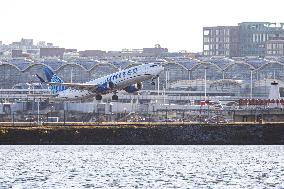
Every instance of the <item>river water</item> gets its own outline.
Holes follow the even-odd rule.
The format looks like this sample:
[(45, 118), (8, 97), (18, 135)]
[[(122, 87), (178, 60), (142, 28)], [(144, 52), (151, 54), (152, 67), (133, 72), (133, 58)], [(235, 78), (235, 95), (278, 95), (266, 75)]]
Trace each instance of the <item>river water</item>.
[(284, 188), (284, 146), (168, 146), (87, 146), (47, 146), (0, 146), (0, 188), (116, 188)]

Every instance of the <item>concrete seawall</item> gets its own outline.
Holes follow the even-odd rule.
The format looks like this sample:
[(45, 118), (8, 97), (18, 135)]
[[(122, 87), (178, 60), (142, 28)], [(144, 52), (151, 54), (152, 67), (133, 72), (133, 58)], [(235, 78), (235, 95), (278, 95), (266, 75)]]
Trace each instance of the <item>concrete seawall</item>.
[(85, 124), (73, 126), (10, 126), (0, 125), (0, 144), (56, 144), (61, 145), (68, 144), (78, 144), (82, 145), (87, 144), (106, 144), (123, 145), (127, 144), (136, 145), (160, 144), (171, 145), (196, 144), (266, 144), (284, 144), (284, 123), (258, 124), (224, 124), (220, 125), (208, 124), (168, 124), (166, 125), (161, 123), (152, 125), (135, 124), (127, 125), (123, 124), (105, 125), (95, 125)]

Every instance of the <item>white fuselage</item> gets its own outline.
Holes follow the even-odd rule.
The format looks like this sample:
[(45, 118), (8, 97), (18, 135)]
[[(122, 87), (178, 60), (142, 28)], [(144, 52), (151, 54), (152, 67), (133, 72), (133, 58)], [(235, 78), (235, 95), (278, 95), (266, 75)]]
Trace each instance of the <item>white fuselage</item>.
[(149, 63), (151, 64), (145, 64), (133, 67), (123, 70), (114, 73), (103, 77), (86, 82), (85, 84), (88, 84), (101, 85), (105, 83), (109, 83), (110, 81), (114, 84), (114, 88), (101, 92), (100, 92), (96, 90), (92, 91), (88, 90), (81, 90), (70, 88), (67, 89), (63, 91), (58, 92), (56, 98), (59, 99), (71, 100), (80, 99), (91, 98), (98, 94), (105, 94), (121, 90), (130, 85), (136, 84), (136, 83), (140, 82), (157, 77), (159, 73), (163, 71), (163, 67), (157, 64)]

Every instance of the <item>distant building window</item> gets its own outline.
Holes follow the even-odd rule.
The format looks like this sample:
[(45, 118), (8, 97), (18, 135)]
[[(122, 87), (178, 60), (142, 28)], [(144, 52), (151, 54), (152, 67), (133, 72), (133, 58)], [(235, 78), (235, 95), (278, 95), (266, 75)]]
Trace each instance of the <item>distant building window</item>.
[(230, 30), (228, 28), (227, 31), (226, 35), (230, 35)]
[(204, 45), (204, 50), (209, 50), (209, 45)]
[(263, 42), (266, 41), (266, 34), (263, 34)]
[(209, 35), (210, 34), (210, 30), (204, 30), (204, 35)]
[(209, 41), (209, 37), (204, 37), (204, 42), (208, 43)]

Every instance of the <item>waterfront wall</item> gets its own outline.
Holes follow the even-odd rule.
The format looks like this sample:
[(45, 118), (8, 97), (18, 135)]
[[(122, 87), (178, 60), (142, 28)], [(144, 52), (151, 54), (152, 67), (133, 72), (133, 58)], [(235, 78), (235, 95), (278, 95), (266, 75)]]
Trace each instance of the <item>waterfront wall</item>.
[(118, 145), (150, 145), (154, 144), (161, 145), (173, 145), (196, 144), (207, 144), (205, 145), (218, 144), (230, 145), (239, 144), (284, 144), (284, 124), (276, 123), (272, 124), (261, 124), (223, 125), (202, 125), (198, 124), (188, 125), (172, 125), (138, 126), (133, 125), (101, 126), (49, 126), (27, 127), (0, 127), (0, 144), (56, 144), (65, 145), (77, 144), (81, 145), (90, 144), (101, 145), (105, 144)]

